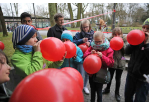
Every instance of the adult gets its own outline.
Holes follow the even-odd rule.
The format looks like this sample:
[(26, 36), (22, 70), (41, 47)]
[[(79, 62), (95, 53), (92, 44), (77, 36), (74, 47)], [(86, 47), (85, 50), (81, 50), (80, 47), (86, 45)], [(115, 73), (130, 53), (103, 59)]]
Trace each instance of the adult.
[(103, 19), (99, 18), (99, 28), (102, 32), (103, 30), (106, 26), (106, 25)]
[(64, 21), (64, 17), (63, 14), (59, 13), (58, 13), (54, 15), (54, 19), (56, 23), (55, 26), (52, 27), (48, 30), (47, 37), (55, 37), (61, 40), (61, 35), (64, 30), (68, 30), (63, 26)]
[[(35, 29), (37, 30), (36, 27), (32, 25), (32, 18), (30, 14), (26, 12), (23, 12), (20, 17), (21, 19), (21, 24), (23, 24), (31, 26)], [(41, 40), (42, 40), (42, 38), (39, 32), (37, 31), (37, 37), (36, 37), (38, 41)]]

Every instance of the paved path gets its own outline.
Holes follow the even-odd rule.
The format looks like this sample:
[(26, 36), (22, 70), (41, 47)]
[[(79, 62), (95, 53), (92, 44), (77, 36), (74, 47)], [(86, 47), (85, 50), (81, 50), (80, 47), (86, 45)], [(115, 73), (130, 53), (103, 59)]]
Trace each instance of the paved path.
[[(110, 93), (105, 95), (106, 94), (103, 95), (102, 100), (104, 102), (117, 102), (115, 98), (115, 75), (114, 75), (111, 86)], [(121, 98), (121, 102), (124, 102), (124, 92), (125, 84), (127, 73), (127, 72), (125, 69), (122, 74), (121, 81), (120, 92)], [(84, 101), (86, 102), (90, 102), (90, 94), (88, 95), (87, 96), (84, 92)], [(148, 94), (146, 102), (149, 102), (149, 96)], [(89, 89), (90, 90), (89, 82), (87, 86)], [(103, 87), (103, 90), (106, 86), (105, 84)], [(96, 97), (97, 99), (97, 96)]]

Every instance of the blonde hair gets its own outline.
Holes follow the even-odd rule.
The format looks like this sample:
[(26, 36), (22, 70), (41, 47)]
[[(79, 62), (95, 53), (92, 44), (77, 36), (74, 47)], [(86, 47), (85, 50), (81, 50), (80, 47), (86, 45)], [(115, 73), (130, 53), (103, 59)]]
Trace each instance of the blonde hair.
[(102, 34), (104, 33), (100, 31), (96, 31), (93, 36), (93, 38), (99, 37), (102, 36), (102, 38), (105, 38), (104, 34)]
[(123, 37), (123, 35), (122, 31), (120, 27), (117, 27), (113, 29), (112, 32), (112, 37), (114, 37), (114, 34), (117, 33), (121, 34)]
[(83, 31), (83, 24), (87, 23), (88, 25), (89, 23), (89, 33), (91, 30), (91, 25), (89, 20), (85, 19), (86, 20), (81, 21), (80, 30)]

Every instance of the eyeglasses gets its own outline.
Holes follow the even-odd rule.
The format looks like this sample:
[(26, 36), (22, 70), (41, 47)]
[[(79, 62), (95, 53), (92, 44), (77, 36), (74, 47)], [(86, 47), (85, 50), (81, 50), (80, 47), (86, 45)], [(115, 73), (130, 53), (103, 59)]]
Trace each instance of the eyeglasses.
[(103, 42), (101, 41), (94, 41), (95, 44)]
[(88, 26), (84, 27), (81, 27), (84, 29), (90, 27)]

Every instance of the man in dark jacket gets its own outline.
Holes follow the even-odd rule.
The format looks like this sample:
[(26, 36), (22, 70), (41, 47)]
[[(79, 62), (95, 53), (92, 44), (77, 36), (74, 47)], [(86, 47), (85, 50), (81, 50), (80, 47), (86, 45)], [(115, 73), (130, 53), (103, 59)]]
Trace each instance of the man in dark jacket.
[[(125, 91), (125, 101), (127, 102), (131, 102), (135, 101), (136, 102), (144, 102), (146, 101), (146, 97), (148, 93), (149, 89), (149, 84), (146, 80), (143, 75), (149, 75), (149, 18), (143, 23), (142, 30), (145, 34), (145, 39), (141, 44), (137, 45), (132, 45), (128, 44), (125, 50), (125, 54), (131, 54), (130, 60), (128, 64), (128, 73), (126, 78)], [(133, 99), (134, 93), (135, 95), (135, 99)]]
[(63, 14), (59, 13), (57, 13), (57, 15), (56, 13), (54, 17), (56, 24), (56, 25), (52, 27), (48, 30), (47, 37), (55, 37), (60, 39), (61, 41), (61, 35), (64, 30), (68, 30), (63, 26), (64, 21), (64, 17)]
[[(29, 25), (36, 29), (37, 30), (33, 25), (32, 24), (32, 18), (30, 14), (26, 12), (23, 12), (20, 17), (21, 19), (21, 24)], [(39, 32), (37, 31), (37, 37), (38, 41), (41, 40), (42, 40), (42, 38)]]

